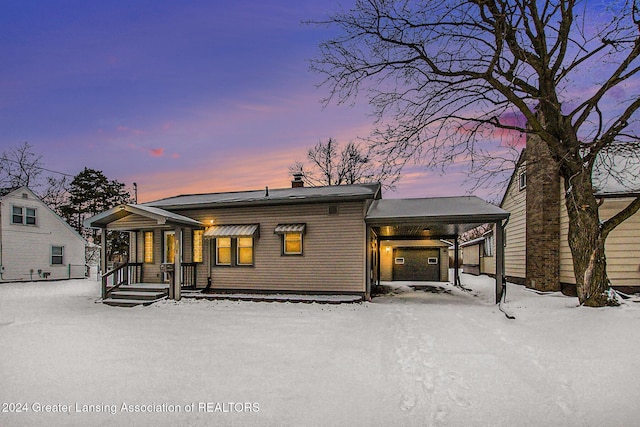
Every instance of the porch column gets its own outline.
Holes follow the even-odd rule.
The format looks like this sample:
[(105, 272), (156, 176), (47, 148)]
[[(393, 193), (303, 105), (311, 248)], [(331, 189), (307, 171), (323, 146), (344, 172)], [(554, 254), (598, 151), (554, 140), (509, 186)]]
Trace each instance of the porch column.
[(496, 268), (495, 275), (496, 285), (495, 292), (496, 304), (498, 304), (502, 295), (505, 284), (504, 281), (505, 277), (504, 274), (505, 270), (504, 265), (504, 228), (502, 221), (494, 223), (496, 232), (495, 238), (496, 252), (495, 250), (496, 260)]
[(365, 262), (365, 280), (366, 284), (365, 289), (365, 300), (370, 301), (371, 299), (371, 255), (372, 251), (371, 244), (371, 227), (368, 225), (366, 225), (366, 229)]
[(100, 258), (101, 274), (105, 274), (107, 270), (107, 232), (106, 228), (102, 228), (101, 231), (101, 247)]
[(175, 300), (178, 301), (181, 299), (181, 285), (183, 281), (181, 263), (182, 265), (183, 251), (182, 245), (183, 243), (183, 229), (179, 227), (175, 227), (175, 232), (174, 273), (174, 278), (172, 286), (174, 290), (173, 295)]

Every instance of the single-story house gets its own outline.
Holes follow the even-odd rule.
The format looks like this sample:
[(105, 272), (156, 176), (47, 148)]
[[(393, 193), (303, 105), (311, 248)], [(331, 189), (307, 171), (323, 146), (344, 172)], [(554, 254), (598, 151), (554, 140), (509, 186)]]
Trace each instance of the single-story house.
[(371, 286), (383, 280), (448, 280), (448, 247), (439, 240), (456, 238), (460, 234), (483, 223), (495, 223), (500, 231), (509, 213), (474, 196), (424, 199), (383, 199), (379, 183), (315, 187), (304, 187), (297, 176), (290, 188), (175, 196), (139, 205), (122, 205), (85, 220), (85, 226), (131, 233), (129, 265), (136, 269), (126, 274), (129, 281), (160, 282), (169, 280), (171, 268), (175, 277), (169, 296), (178, 300), (185, 286), (224, 292), (346, 294), (370, 298)]
[(494, 241), (493, 230), (488, 230), (480, 237), (461, 243), (460, 243), (462, 262), (462, 268), (465, 273), (476, 275), (484, 274), (495, 275), (495, 245)]
[(85, 239), (26, 186), (0, 190), (0, 281), (23, 281), (80, 278), (85, 277)]
[[(562, 291), (571, 295), (575, 294), (575, 281), (571, 252), (567, 240), (569, 220), (564, 201), (564, 185), (557, 168), (547, 149), (536, 136), (529, 135), (527, 139), (527, 144), (520, 156), (501, 203), (500, 207), (512, 214), (505, 228), (505, 270), (507, 280), (540, 290), (549, 291)], [(637, 212), (610, 233), (606, 241), (607, 274), (614, 288), (629, 292), (640, 292), (640, 212)], [(620, 179), (601, 178), (602, 174), (596, 171), (594, 177), (597, 198), (600, 202), (599, 211), (601, 219), (606, 220), (620, 211), (640, 194), (640, 177), (630, 168), (621, 172)], [(490, 265), (482, 273), (495, 273)], [(621, 160), (620, 165), (629, 165)]]

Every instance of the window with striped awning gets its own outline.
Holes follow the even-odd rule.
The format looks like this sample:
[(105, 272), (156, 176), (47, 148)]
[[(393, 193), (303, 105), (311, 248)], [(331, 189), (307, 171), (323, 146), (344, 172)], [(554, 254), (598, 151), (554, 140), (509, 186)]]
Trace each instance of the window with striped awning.
[(275, 228), (274, 233), (277, 234), (300, 233), (305, 233), (306, 229), (306, 224), (302, 223), (298, 223), (294, 224), (278, 224)]
[(244, 225), (215, 225), (210, 227), (205, 231), (204, 236), (206, 238), (231, 237), (254, 237), (258, 235), (259, 231), (259, 224), (246, 224)]

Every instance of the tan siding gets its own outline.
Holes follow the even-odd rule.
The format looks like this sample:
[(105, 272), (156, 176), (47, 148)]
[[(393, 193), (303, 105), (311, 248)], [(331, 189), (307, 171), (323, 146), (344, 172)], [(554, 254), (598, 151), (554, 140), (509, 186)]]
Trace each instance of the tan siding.
[(560, 214), (560, 248), (559, 252), (560, 256), (560, 282), (565, 283), (575, 284), (575, 280), (572, 263), (572, 257), (568, 242), (568, 236), (569, 220), (564, 200), (564, 181), (561, 177), (560, 189), (561, 193)]
[[(613, 285), (618, 286), (640, 286), (640, 213), (639, 211), (611, 232), (606, 241), (607, 273)], [(573, 272), (572, 258), (567, 239), (569, 222), (566, 208), (563, 203), (561, 210), (561, 282), (576, 284)], [(599, 211), (601, 220), (607, 220), (620, 211), (633, 200), (628, 198), (626, 199), (606, 199)]]
[[(260, 223), (260, 236), (254, 241), (254, 267), (211, 267), (213, 288), (269, 290), (365, 292), (365, 249), (364, 204), (360, 202), (339, 204), (339, 215), (328, 215), (328, 204), (311, 204), (295, 206), (267, 206), (247, 208), (232, 208), (209, 210), (185, 211), (179, 212), (209, 225), (213, 219), (215, 225)], [(278, 223), (307, 223), (307, 229), (304, 238), (304, 256), (281, 256), (281, 236), (273, 233)], [(198, 286), (202, 287), (206, 284), (211, 253), (211, 246), (207, 240), (203, 249), (205, 262), (198, 269)], [(190, 244), (184, 248), (186, 253), (191, 251)]]
[(113, 230), (133, 230), (142, 228), (146, 228), (150, 229), (158, 226), (157, 221), (152, 219), (143, 217), (138, 215), (132, 214), (120, 219), (115, 221), (108, 225), (108, 229)]
[(505, 229), (506, 236), (505, 257), (505, 272), (507, 276), (522, 278), (524, 279), (526, 274), (526, 188), (523, 190), (519, 190), (517, 176), (526, 169), (526, 162), (523, 162), (508, 189), (501, 207), (510, 213), (509, 221)]

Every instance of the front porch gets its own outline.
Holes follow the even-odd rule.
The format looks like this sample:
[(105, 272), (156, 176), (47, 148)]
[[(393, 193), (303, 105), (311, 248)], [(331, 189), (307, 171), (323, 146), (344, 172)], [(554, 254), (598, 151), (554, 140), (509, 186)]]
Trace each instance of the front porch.
[(163, 270), (171, 270), (165, 272), (168, 281), (145, 281), (145, 264), (137, 262), (128, 262), (117, 266), (102, 275), (101, 292), (102, 302), (108, 305), (130, 307), (141, 305), (148, 305), (169, 297), (170, 289), (174, 288), (176, 277), (180, 280), (180, 291), (196, 290), (197, 263), (180, 263), (180, 275), (173, 274), (173, 264), (164, 264)]

